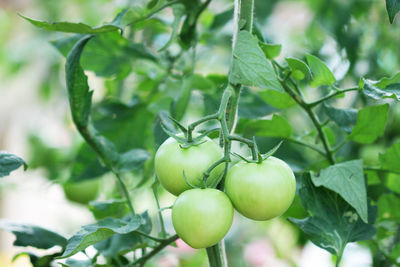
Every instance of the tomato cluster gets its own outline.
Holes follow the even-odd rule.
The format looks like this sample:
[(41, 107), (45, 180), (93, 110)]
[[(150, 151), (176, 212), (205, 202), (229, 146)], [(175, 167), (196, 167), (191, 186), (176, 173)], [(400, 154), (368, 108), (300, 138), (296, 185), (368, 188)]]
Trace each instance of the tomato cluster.
[[(233, 166), (227, 173), (225, 183), (226, 192), (211, 188), (192, 188), (201, 186), (203, 179), (203, 175), (213, 163), (222, 158), (223, 154), (219, 146), (206, 136), (199, 144), (187, 147), (183, 146), (171, 136), (159, 148), (155, 157), (155, 170), (160, 182), (166, 190), (178, 197), (172, 209), (172, 220), (174, 228), (179, 236), (188, 244), (194, 248), (206, 248), (216, 244), (226, 235), (230, 228), (233, 220), (233, 207), (245, 217), (255, 220), (267, 220), (281, 215), (289, 208), (295, 196), (296, 186), (294, 174), (290, 168), (284, 161), (271, 156), (259, 163), (242, 161)], [(215, 184), (225, 170), (222, 163), (211, 171), (206, 183), (208, 185)]]

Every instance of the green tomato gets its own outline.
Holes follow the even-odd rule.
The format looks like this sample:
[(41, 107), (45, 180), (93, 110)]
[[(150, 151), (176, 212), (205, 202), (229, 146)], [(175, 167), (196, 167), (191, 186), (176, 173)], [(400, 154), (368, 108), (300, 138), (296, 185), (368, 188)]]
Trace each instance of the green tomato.
[[(215, 162), (224, 156), (220, 147), (208, 137), (203, 138), (205, 142), (198, 145), (182, 148), (178, 142), (174, 138), (170, 137), (160, 146), (155, 156), (155, 170), (160, 182), (165, 189), (171, 193), (177, 196), (182, 193), (182, 192), (191, 188), (187, 183), (183, 174), (184, 174), (191, 185), (198, 186), (202, 183), (204, 172)], [(208, 185), (218, 179), (222, 173), (224, 168), (223, 164), (221, 164), (211, 172), (207, 180)]]
[(91, 180), (86, 180), (81, 182), (71, 183), (73, 182), (68, 182), (63, 185), (64, 192), (66, 197), (68, 200), (82, 204), (86, 204), (95, 199), (96, 199), (99, 191), (99, 180), (97, 179), (89, 179)]
[(237, 164), (230, 169), (227, 175), (225, 183), (226, 192), (233, 204), (236, 210), (246, 217), (255, 220), (267, 220), (282, 215), (290, 206), (294, 198), (296, 190), (296, 183), (294, 175), (289, 166), (283, 161), (277, 158), (271, 156), (261, 163), (248, 163), (243, 161)]
[(194, 189), (183, 192), (177, 199), (172, 209), (172, 220), (174, 228), (180, 238), (192, 247), (197, 249), (209, 247), (214, 245), (224, 238), (232, 225), (233, 217), (233, 207), (229, 199), (226, 194), (216, 189), (206, 188), (208, 189)]

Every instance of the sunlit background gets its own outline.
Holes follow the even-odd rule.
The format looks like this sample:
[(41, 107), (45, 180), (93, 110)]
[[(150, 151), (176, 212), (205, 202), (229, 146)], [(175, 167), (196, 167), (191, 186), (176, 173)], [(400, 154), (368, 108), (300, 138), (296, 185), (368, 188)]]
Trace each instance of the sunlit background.
[[(0, 217), (20, 222), (36, 224), (56, 231), (68, 237), (77, 231), (81, 226), (95, 221), (87, 207), (67, 199), (62, 184), (68, 177), (74, 156), (82, 141), (71, 121), (65, 85), (64, 70), (65, 60), (49, 42), (61, 38), (64, 34), (47, 32), (36, 28), (17, 14), (40, 20), (85, 22), (93, 27), (111, 21), (128, 0), (0, 0), (0, 149), (19, 155), (26, 160), (30, 167), (26, 172), (19, 170), (0, 180)], [(398, 19), (393, 26), (389, 24), (383, 1), (355, 0), (298, 0), (294, 1), (256, 0), (256, 21), (259, 29), (270, 42), (283, 45), (280, 61), (286, 56), (303, 56), (306, 52), (318, 55), (326, 61), (338, 79), (346, 76), (343, 84), (356, 85), (360, 76), (365, 76), (371, 79), (396, 73), (400, 68), (400, 29)], [(308, 242), (298, 228), (285, 219), (289, 216), (304, 216), (298, 198), (288, 215), (265, 222), (254, 222), (236, 214), (232, 228), (225, 240), (230, 266), (269, 266), (280, 267), (289, 266), (318, 267), (333, 266), (330, 254)], [(215, 14), (232, 9), (233, 2), (224, 0), (214, 0), (200, 19), (201, 44), (198, 49), (197, 73), (215, 73), (226, 74), (229, 67), (231, 34), (233, 27), (232, 21), (221, 27), (210, 30)], [(194, 250), (179, 241), (177, 248), (169, 247), (147, 266), (208, 266), (205, 251)], [(25, 255), (11, 263), (13, 255), (26, 249), (13, 247), (13, 234), (0, 231), (0, 266), (31, 266)], [(157, 217), (154, 197), (149, 187), (150, 181), (138, 188), (131, 190), (135, 208), (140, 212), (148, 210), (153, 218)], [(368, 249), (352, 244), (346, 248), (342, 266), (370, 266), (372, 260)], [(115, 77), (100, 77), (88, 71), (90, 86), (95, 89), (94, 100), (101, 98), (115, 83)], [(88, 187), (99, 187), (98, 199), (106, 199), (115, 190), (115, 182), (112, 176), (106, 175), (95, 180)], [(367, 151), (354, 150), (372, 163), (383, 148), (379, 142)], [(200, 116), (203, 111), (194, 99), (189, 114), (183, 121), (188, 122)], [(168, 40), (169, 30), (160, 26), (161, 33), (154, 45), (159, 48)], [(175, 197), (160, 189), (162, 206), (169, 206), (173, 204)], [(172, 11), (167, 9), (159, 16), (169, 23), (173, 20)], [(168, 209), (164, 214), (169, 232), (173, 232)], [(303, 122), (298, 121), (294, 111), (292, 125), (301, 129)], [(398, 106), (390, 122), (399, 121), (400, 111)], [(299, 155), (286, 155), (294, 167)], [(306, 93), (309, 99), (317, 98), (317, 92), (310, 90)], [(133, 177), (127, 182), (131, 189), (139, 182)], [(137, 83), (133, 78), (128, 81), (134, 91)], [(396, 137), (397, 133), (387, 132), (388, 136)]]

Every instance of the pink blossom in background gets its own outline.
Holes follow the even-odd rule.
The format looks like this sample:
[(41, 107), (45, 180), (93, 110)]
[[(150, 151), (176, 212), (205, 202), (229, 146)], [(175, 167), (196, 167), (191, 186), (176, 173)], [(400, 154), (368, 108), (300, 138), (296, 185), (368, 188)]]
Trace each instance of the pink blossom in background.
[(179, 239), (181, 238), (177, 239), (175, 243), (176, 243), (177, 247), (175, 247), (169, 246), (168, 249), (170, 251), (178, 254), (187, 253), (194, 253), (198, 250), (192, 248), (181, 239)]
[(170, 254), (166, 254), (157, 261), (157, 266), (164, 267), (178, 267), (179, 265), (179, 261), (176, 255)]
[(261, 239), (253, 241), (245, 246), (244, 251), (244, 258), (246, 262), (252, 266), (269, 266), (268, 262), (269, 263), (273, 262), (275, 258), (275, 253), (273, 248), (269, 241), (265, 239)]

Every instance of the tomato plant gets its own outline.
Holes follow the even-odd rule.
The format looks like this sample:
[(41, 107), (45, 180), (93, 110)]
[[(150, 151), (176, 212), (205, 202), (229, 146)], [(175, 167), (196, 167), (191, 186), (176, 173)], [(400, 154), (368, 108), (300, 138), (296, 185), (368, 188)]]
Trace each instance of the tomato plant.
[(172, 220), (174, 228), (179, 236), (188, 244), (194, 248), (205, 248), (210, 247), (218, 243), (226, 234), (229, 230), (231, 226), (233, 218), (233, 207), (228, 197), (222, 192), (217, 189), (193, 189), (183, 192), (177, 199), (172, 210)]
[[(65, 60), (38, 55), (47, 71), (33, 76), (43, 77), (38, 93), (43, 105), (54, 105), (63, 111), (59, 124), (66, 132), (58, 137), (47, 124), (33, 125), (34, 132), (29, 134), (29, 156), (26, 160), (7, 152), (0, 152), (0, 177), (5, 177), (21, 166), (46, 170), (35, 174), (48, 178), (52, 183), (65, 184), (66, 197), (82, 203), (92, 200), (88, 206), (94, 221), (66, 235), (22, 222), (0, 221), (0, 228), (16, 235), (15, 245), (27, 247), (20, 255), (27, 255), (34, 266), (64, 265), (69, 267), (86, 266), (157, 266), (179, 236), (193, 248), (205, 248), (206, 253), (180, 258), (181, 266), (202, 266), (207, 259), (211, 267), (249, 265), (243, 251), (256, 237), (268, 241), (275, 258), (293, 266), (310, 242), (331, 253), (336, 267), (346, 260), (347, 243), (358, 243), (367, 253), (372, 266), (397, 266), (400, 257), (398, 239), (400, 232), (398, 210), (400, 146), (399, 140), (400, 60), (398, 51), (399, 21), (394, 19), (400, 8), (398, 0), (386, 0), (386, 7), (378, 1), (303, 0), (299, 1), (209, 0), (171, 0), (108, 1), (98, 9), (98, 1), (52, 1), (38, 1), (48, 21), (22, 16), (24, 20), (41, 29), (53, 32), (51, 45)], [(15, 62), (14, 43), (0, 44), (0, 62), (4, 61), (7, 75), (16, 74), (24, 62)], [(70, 10), (86, 10), (81, 14), (73, 13), (86, 22), (68, 22), (65, 5), (71, 5)], [(5, 29), (4, 16), (0, 13), (0, 36), (5, 39), (14, 29)], [(248, 218), (238, 216), (229, 235), (224, 238), (231, 226), (234, 209)], [(103, 192), (89, 184), (93, 181), (104, 182)], [(280, 235), (293, 242), (282, 250)], [(15, 114), (0, 105), (0, 116)], [(291, 229), (276, 233), (276, 224)], [(35, 54), (38, 50), (36, 46), (26, 54)], [(266, 224), (254, 220), (272, 220)], [(175, 204), (167, 203), (176, 196)], [(24, 36), (45, 36), (37, 33)], [(163, 212), (172, 208), (172, 215)], [(40, 253), (30, 247), (41, 249)]]
[(267, 220), (282, 215), (291, 205), (295, 195), (296, 189), (296, 182), (293, 172), (287, 164), (281, 160), (271, 156), (260, 163), (241, 162), (232, 167), (227, 174), (225, 185), (226, 191), (234, 206), (240, 213), (249, 218), (255, 220)]
[[(203, 181), (203, 174), (213, 163), (221, 158), (223, 153), (219, 146), (207, 137), (199, 140), (199, 144), (185, 148), (176, 140), (170, 136), (159, 148), (155, 156), (155, 172), (161, 184), (166, 190), (175, 195), (177, 195), (190, 188), (190, 184), (198, 187)], [(208, 184), (216, 182), (223, 172), (223, 166), (221, 166), (212, 171), (207, 181)]]

